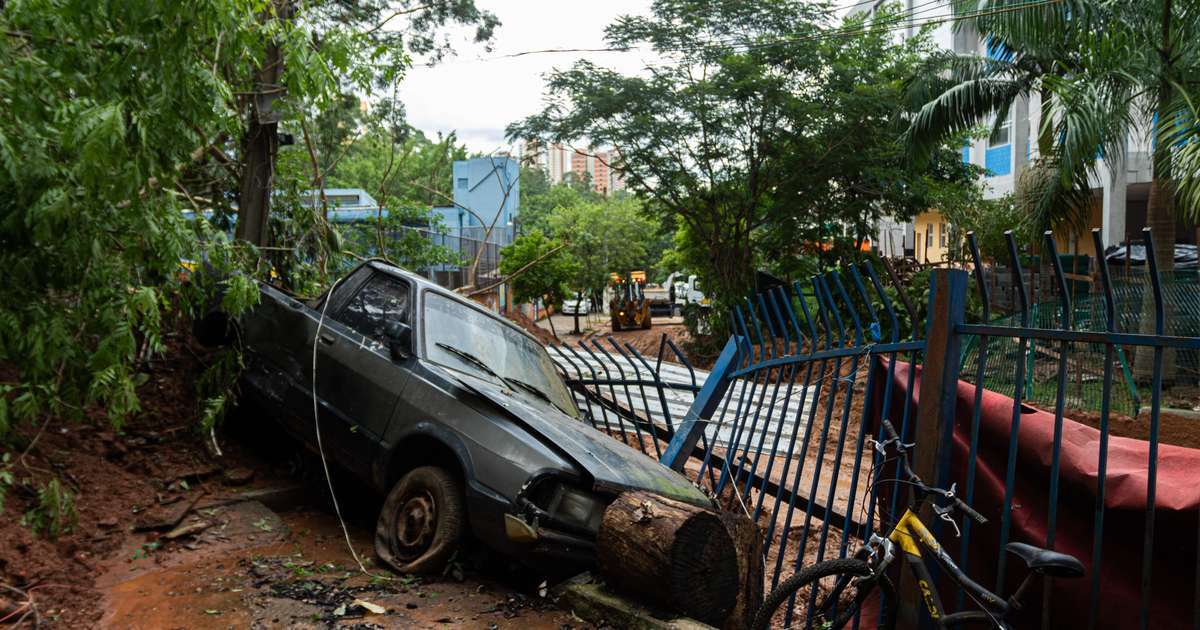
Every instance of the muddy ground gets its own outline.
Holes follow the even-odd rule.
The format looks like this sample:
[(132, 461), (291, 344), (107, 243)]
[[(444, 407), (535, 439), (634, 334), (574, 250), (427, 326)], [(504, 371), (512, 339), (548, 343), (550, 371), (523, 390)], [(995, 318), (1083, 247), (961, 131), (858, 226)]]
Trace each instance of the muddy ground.
[[(55, 418), (40, 427), (22, 428), (8, 454), (12, 473), (0, 519), (0, 624), (18, 627), (129, 628), (431, 628), (442, 627), (552, 629), (588, 627), (542, 595), (544, 578), (474, 546), (454, 562), (447, 575), (428, 578), (395, 575), (374, 565), (372, 549), (374, 518), (383, 499), (357, 490), (353, 481), (334, 475), (353, 547), (365, 563), (365, 573), (351, 555), (337, 518), (332, 513), (316, 458), (282, 437), (267, 416), (247, 409), (230, 416), (216, 438), (223, 454), (214, 456), (210, 439), (198, 433), (193, 385), (200, 359), (180, 350), (146, 368), (151, 379), (140, 388), (144, 410), (118, 431), (98, 412), (78, 421)], [(71, 496), (69, 509), (61, 500), (64, 531), (55, 537), (32, 531), (32, 515), (44, 514), (45, 487), (55, 477)]]

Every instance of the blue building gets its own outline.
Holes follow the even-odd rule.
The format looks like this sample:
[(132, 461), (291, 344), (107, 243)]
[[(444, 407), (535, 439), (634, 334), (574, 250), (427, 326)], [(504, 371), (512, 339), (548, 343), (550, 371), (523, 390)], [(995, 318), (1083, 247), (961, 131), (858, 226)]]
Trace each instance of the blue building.
[[(519, 166), (517, 161), (507, 156), (487, 156), (453, 162), (453, 187), (454, 207), (436, 207), (432, 210), (441, 217), (442, 223), (451, 233), (469, 239), (481, 240), (502, 245), (510, 244), (514, 237), (514, 228), (519, 212)], [(490, 235), (487, 228), (490, 224), (492, 228)]]
[[(434, 206), (430, 210), (430, 230), (413, 225), (408, 228), (421, 230), (435, 243), (457, 254), (463, 264), (444, 264), (421, 270), (443, 286), (454, 288), (469, 284), (478, 286), (493, 282), (499, 278), (498, 268), (501, 248), (512, 243), (515, 235), (515, 225), (519, 212), (519, 163), (506, 155), (455, 161), (452, 167), (453, 205)], [(378, 202), (365, 190), (328, 188), (324, 190), (329, 209), (329, 217), (332, 222), (355, 223), (376, 219), (380, 210)], [(319, 196), (316, 191), (307, 191), (303, 203), (319, 204)]]

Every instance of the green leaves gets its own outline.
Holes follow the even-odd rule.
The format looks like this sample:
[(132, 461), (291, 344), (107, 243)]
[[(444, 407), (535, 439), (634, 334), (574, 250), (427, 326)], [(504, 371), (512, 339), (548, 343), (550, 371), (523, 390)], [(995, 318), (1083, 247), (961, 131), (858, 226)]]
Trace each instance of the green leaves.
[(0, 14), (0, 26), (9, 34), (0, 40), (0, 87), (7, 116), (0, 117), (0, 260), (6, 272), (0, 278), (0, 360), (17, 368), (20, 382), (5, 385), (3, 408), (6, 423), (25, 422), (45, 413), (79, 418), (87, 404), (101, 405), (116, 424), (139, 409), (137, 361), (163, 349), (162, 326), (179, 287), (179, 260), (198, 257), (194, 233), (182, 217), (177, 188), (181, 172), (215, 136), (238, 125), (226, 99), (214, 104), (211, 94), (235, 91), (217, 72), (242, 67), (258, 38), (259, 24), (243, 0), (207, 0), (196, 3), (162, 3), (140, 0), (111, 4), (100, 10), (85, 0), (40, 1), (9, 3)]
[[(1018, 97), (1040, 96), (1042, 103), (1039, 142), (1041, 158), (1019, 182), (1016, 204), (1045, 227), (1064, 225), (1079, 227), (1091, 205), (1090, 189), (1105, 161), (1119, 165), (1129, 150), (1153, 154), (1154, 178), (1178, 184), (1183, 214), (1196, 216), (1200, 175), (1192, 145), (1200, 138), (1200, 130), (1195, 126), (1196, 76), (1200, 69), (1200, 14), (1173, 2), (1104, 2), (1096, 0), (1070, 0), (1025, 7), (1023, 0), (955, 1), (955, 12), (961, 16), (959, 26), (970, 27), (990, 43), (999, 60), (975, 55), (940, 55), (908, 84), (910, 96), (921, 104), (905, 137), (918, 157), (996, 113), (1003, 117)], [(1165, 245), (1173, 243), (1175, 235), (1160, 233), (1173, 223), (1169, 218), (1155, 222)]]
[(517, 237), (512, 244), (504, 248), (501, 253), (500, 271), (508, 278), (513, 290), (513, 300), (519, 303), (545, 299), (547, 304), (556, 304), (560, 302), (568, 290), (567, 284), (576, 272), (578, 263), (568, 255), (560, 241), (548, 238), (540, 231), (535, 230), (530, 233)]
[(655, 239), (656, 226), (642, 214), (642, 203), (632, 197), (625, 196), (618, 198), (600, 200), (556, 207), (547, 218), (552, 233), (568, 244), (567, 250), (575, 262), (573, 272), (569, 280), (569, 294), (577, 291), (600, 294), (608, 283), (610, 273), (624, 273), (631, 270), (646, 270), (649, 266), (649, 250)]
[(73, 494), (63, 486), (57, 477), (52, 477), (38, 492), (38, 502), (22, 516), (22, 524), (52, 539), (70, 531), (77, 521), (77, 516)]

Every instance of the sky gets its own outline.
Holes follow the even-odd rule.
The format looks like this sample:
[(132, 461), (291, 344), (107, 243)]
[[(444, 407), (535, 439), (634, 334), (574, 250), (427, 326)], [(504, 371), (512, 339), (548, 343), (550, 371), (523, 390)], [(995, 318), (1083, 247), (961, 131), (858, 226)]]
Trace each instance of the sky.
[[(451, 30), (455, 53), (436, 66), (414, 65), (400, 85), (400, 97), (405, 105), (409, 123), (431, 137), (454, 130), (470, 152), (487, 153), (516, 149), (504, 140), (504, 130), (509, 124), (542, 110), (546, 74), (555, 68), (568, 68), (581, 57), (626, 74), (637, 74), (648, 64), (659, 60), (649, 51), (536, 54), (506, 59), (502, 56), (528, 51), (563, 48), (604, 48), (603, 29), (621, 15), (648, 15), (652, 0), (476, 0), (476, 6), (495, 13), (502, 23), (493, 36), (491, 52), (470, 41), (472, 29)], [(844, 14), (846, 6), (862, 4), (865, 0), (834, 0)]]
[(470, 42), (466, 30), (453, 40), (457, 54), (432, 67), (414, 66), (400, 85), (400, 96), (406, 107), (408, 122), (432, 137), (455, 129), (469, 151), (486, 153), (513, 148), (504, 140), (504, 129), (509, 124), (541, 110), (544, 91), (544, 76), (554, 68), (566, 68), (584, 56), (598, 64), (627, 73), (635, 73), (645, 65), (642, 52), (546, 54), (497, 59), (501, 55), (552, 48), (604, 48), (603, 29), (620, 15), (648, 13), (649, 0), (605, 0), (601, 2), (576, 0), (475, 0), (478, 7), (494, 12), (503, 24), (495, 32), (492, 53)]

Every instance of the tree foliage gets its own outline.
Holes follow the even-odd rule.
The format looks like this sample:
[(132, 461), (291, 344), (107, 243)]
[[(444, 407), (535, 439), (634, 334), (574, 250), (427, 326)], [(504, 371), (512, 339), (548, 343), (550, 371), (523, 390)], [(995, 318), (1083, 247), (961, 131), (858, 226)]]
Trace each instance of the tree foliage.
[(869, 22), (865, 17), (848, 19), (843, 28), (861, 29), (854, 38), (823, 37), (811, 45), (821, 71), (804, 98), (804, 107), (792, 108), (789, 122), (796, 133), (789, 135), (780, 159), (788, 176), (781, 182), (774, 199), (776, 207), (767, 229), (757, 239), (769, 267), (789, 274), (788, 262), (814, 255), (824, 266), (858, 250), (858, 239), (875, 234), (875, 226), (882, 217), (906, 219), (930, 208), (944, 209), (975, 204), (981, 197), (973, 183), (980, 169), (963, 163), (958, 153), (944, 148), (931, 152), (923, 163), (914, 165), (900, 136), (908, 125), (908, 111), (902, 106), (905, 82), (934, 50), (924, 33), (897, 43), (888, 27), (896, 22), (896, 7), (883, 6)]
[(605, 198), (588, 188), (582, 188), (566, 182), (552, 185), (547, 174), (538, 168), (530, 167), (522, 167), (520, 173), (520, 203), (519, 230), (525, 234), (537, 229), (549, 234), (552, 230), (549, 224), (550, 217), (557, 209), (573, 207), (580, 204), (592, 202), (599, 203)]
[(120, 2), (98, 11), (94, 2), (81, 1), (9, 2), (0, 10), (0, 95), (6, 115), (0, 117), (0, 266), (0, 294), (0, 361), (16, 366), (18, 376), (0, 387), (0, 432), (7, 428), (9, 418), (31, 419), (43, 414), (80, 416), (85, 404), (102, 404), (116, 423), (137, 410), (138, 360), (162, 348), (163, 315), (179, 288), (180, 260), (199, 257), (202, 249), (218, 247), (223, 239), (185, 220), (182, 211), (189, 203), (179, 189), (181, 171), (197, 161), (216, 138), (236, 133), (235, 85), (226, 80), (225, 70), (247, 69), (265, 36), (246, 1), (212, 0), (194, 3)]
[(629, 270), (649, 268), (650, 248), (654, 240), (655, 226), (641, 213), (641, 204), (637, 199), (626, 197), (559, 207), (550, 216), (548, 222), (554, 235), (568, 243), (567, 251), (574, 260), (575, 272), (568, 282), (571, 291), (597, 296), (602, 293), (609, 280), (609, 274), (613, 272), (623, 274)]
[(438, 243), (435, 236), (446, 232), (430, 211), (431, 206), (452, 204), (451, 174), (454, 160), (466, 159), (466, 150), (452, 133), (432, 139), (401, 121), (395, 123), (387, 116), (392, 112), (385, 110), (361, 123), (361, 132), (357, 138), (343, 138), (341, 145), (326, 150), (337, 157), (325, 180), (328, 187), (360, 188), (370, 194), (386, 212), (365, 222), (338, 228), (344, 237), (343, 247), (359, 256), (382, 256), (402, 266), (418, 270), (443, 263), (461, 263), (452, 251)]
[[(115, 424), (139, 410), (137, 393), (146, 359), (164, 349), (163, 337), (173, 315), (208, 305), (217, 290), (232, 311), (251, 305), (259, 294), (251, 276), (229, 273), (235, 268), (287, 280), (294, 289), (313, 290), (335, 270), (341, 240), (318, 207), (304, 203), (299, 192), (312, 187), (333, 164), (316, 153), (314, 114), (385, 84), (393, 87), (415, 54), (435, 58), (447, 50), (439, 29), (448, 24), (474, 23), (485, 40), (497, 23), (493, 15), (476, 9), (472, 0), (315, 2), (233, 0), (92, 2), (81, 0), (14, 0), (0, 6), (0, 221), (0, 361), (15, 369), (0, 380), (0, 438), (12, 423), (51, 415), (81, 417), (88, 405), (102, 406)], [(299, 140), (274, 158), (268, 174), (275, 211), (269, 225), (277, 249), (260, 251), (228, 240), (244, 169), (243, 139), (256, 92), (278, 94), (270, 109)], [(272, 48), (281, 58), (277, 85), (255, 84), (262, 64)], [(347, 140), (327, 134), (327, 146), (341, 148)], [(181, 261), (204, 262), (183, 275)], [(211, 219), (190, 221), (185, 210)]]
[(639, 76), (628, 76), (585, 62), (551, 74), (547, 86), (549, 104), (543, 111), (509, 127), (510, 136), (557, 142), (578, 140), (617, 147), (621, 157), (617, 164), (633, 191), (651, 202), (654, 213), (677, 224), (686, 242), (678, 251), (705, 279), (719, 303), (728, 306), (752, 289), (753, 270), (775, 255), (792, 252), (806, 238), (818, 238), (840, 229), (865, 230), (881, 213), (912, 214), (927, 204), (929, 179), (967, 179), (955, 173), (909, 171), (897, 138), (900, 127), (900, 81), (928, 43), (920, 37), (894, 48), (890, 30), (854, 22), (843, 37), (824, 37), (833, 26), (830, 5), (787, 0), (747, 3), (662, 0), (653, 3), (649, 16), (620, 18), (605, 31), (614, 47), (651, 47), (662, 60)]
[[(956, 134), (990, 120), (1005, 121), (1017, 98), (1038, 94), (1041, 102), (1038, 157), (1019, 181), (1016, 202), (1023, 211), (1038, 218), (1041, 229), (1064, 223), (1079, 228), (1093, 204), (1091, 186), (1106, 161), (1120, 163), (1126, 156), (1132, 138), (1151, 145), (1153, 172), (1147, 222), (1154, 231), (1161, 266), (1172, 268), (1176, 209), (1193, 218), (1200, 215), (1200, 199), (1192, 192), (1200, 189), (1200, 172), (1189, 157), (1200, 130), (1195, 126), (1200, 47), (1200, 15), (1191, 4), (1165, 0), (1150, 2), (1105, 2), (1098, 0), (1068, 0), (1015, 10), (1009, 0), (953, 3), (961, 25), (981, 34), (993, 52), (989, 56), (943, 54), (917, 75), (911, 85), (918, 111), (906, 136), (917, 156)], [(1182, 190), (1183, 207), (1176, 208), (1175, 189)]]
[(527, 303), (542, 299), (548, 304), (559, 304), (566, 294), (568, 282), (575, 276), (577, 264), (566, 252), (564, 244), (557, 240), (549, 238), (540, 231), (536, 230), (518, 237), (512, 243), (501, 251), (500, 272), (510, 279), (514, 302)]

